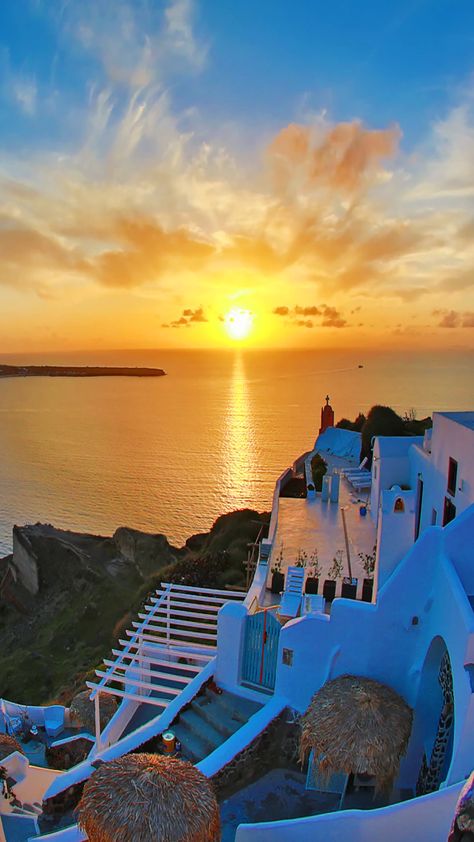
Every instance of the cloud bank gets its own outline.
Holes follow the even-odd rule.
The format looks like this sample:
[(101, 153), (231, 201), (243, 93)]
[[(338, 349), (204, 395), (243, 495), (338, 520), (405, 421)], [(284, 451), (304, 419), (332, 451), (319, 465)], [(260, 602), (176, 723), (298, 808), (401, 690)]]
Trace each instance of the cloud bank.
[[(402, 126), (366, 126), (359, 120), (334, 123), (324, 113), (307, 124), (289, 122), (255, 151), (250, 174), (246, 154), (222, 145), (197, 109), (177, 109), (173, 104), (168, 81), (179, 73), (198, 74), (212, 57), (195, 32), (196, 10), (191, 0), (174, 0), (164, 8), (117, 0), (112, 20), (105, 2), (64, 3), (59, 18), (56, 4), (41, 0), (44, 14), (56, 14), (60, 43), (101, 68), (90, 81), (86, 104), (69, 106), (65, 95), (57, 92), (52, 119), (59, 123), (67, 112), (71, 121), (69, 141), (20, 154), (5, 148), (0, 176), (0, 285), (47, 299), (135, 293), (158, 297), (171, 290), (209, 303), (224, 285), (247, 283), (259, 295), (265, 286), (276, 288), (272, 312), (298, 327), (351, 328), (340, 309), (357, 311), (361, 299), (376, 308), (412, 313), (414, 301), (439, 328), (471, 327), (474, 280), (474, 159), (474, 106), (470, 92), (427, 131), (425, 141), (408, 156), (403, 148)], [(34, 77), (12, 80), (7, 94), (32, 121), (38, 109), (38, 93)], [(203, 309), (184, 308), (180, 317), (162, 323), (179, 327), (207, 321)], [(294, 300), (327, 300), (327, 305), (277, 305), (286, 289)]]

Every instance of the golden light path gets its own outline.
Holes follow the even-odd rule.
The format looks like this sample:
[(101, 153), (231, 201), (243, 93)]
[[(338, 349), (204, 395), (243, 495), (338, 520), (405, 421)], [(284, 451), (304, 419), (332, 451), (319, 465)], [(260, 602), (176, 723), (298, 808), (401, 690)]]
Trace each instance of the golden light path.
[(253, 327), (254, 314), (249, 310), (238, 308), (233, 308), (224, 315), (224, 327), (229, 337), (235, 340), (243, 340), (247, 338)]

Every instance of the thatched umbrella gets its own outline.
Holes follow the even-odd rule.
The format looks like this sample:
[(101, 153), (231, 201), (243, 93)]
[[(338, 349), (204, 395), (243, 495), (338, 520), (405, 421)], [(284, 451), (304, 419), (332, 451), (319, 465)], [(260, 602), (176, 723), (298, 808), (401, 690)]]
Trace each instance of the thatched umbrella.
[[(70, 705), (69, 711), (70, 721), (72, 726), (83, 728), (92, 734), (95, 734), (95, 708), (94, 703), (90, 698), (91, 691), (87, 690), (79, 693), (74, 697)], [(102, 694), (100, 698), (100, 725), (101, 731), (103, 730), (117, 710), (117, 703), (114, 697), (108, 694)]]
[(21, 754), (25, 754), (24, 750), (15, 738), (9, 735), (4, 733), (0, 733), (0, 760), (2, 760), (9, 756), (12, 753), (16, 751), (20, 752)]
[(303, 763), (310, 750), (314, 751), (315, 767), (325, 778), (337, 772), (367, 774), (376, 778), (376, 789), (390, 791), (398, 774), (400, 760), (406, 750), (412, 727), (412, 710), (398, 694), (387, 686), (371, 679), (346, 674), (326, 683), (314, 696), (301, 721), (300, 759)]
[(190, 763), (166, 756), (147, 754), (131, 754), (107, 763), (102, 763), (86, 782), (78, 809), (79, 826), (86, 832), (90, 842), (218, 842), (220, 838), (220, 821), (218, 804), (211, 785), (206, 777)]
[(472, 839), (474, 836), (474, 772), (472, 772), (465, 784), (460, 794), (456, 805), (455, 814), (448, 839), (448, 842), (462, 842), (463, 839)]

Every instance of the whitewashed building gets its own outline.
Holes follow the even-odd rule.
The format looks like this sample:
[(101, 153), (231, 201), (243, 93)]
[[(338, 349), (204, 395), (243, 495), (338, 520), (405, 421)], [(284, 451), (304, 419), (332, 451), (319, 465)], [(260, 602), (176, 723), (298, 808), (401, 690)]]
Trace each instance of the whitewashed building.
[(377, 437), (374, 442), (372, 470), (371, 515), (377, 526), (378, 568), (378, 587), (382, 586), (414, 542), (430, 526), (437, 525), (444, 526), (467, 509), (474, 501), (474, 412), (446, 412), (433, 414), (433, 428), (427, 431), (424, 437)]
[[(0, 793), (0, 842), (43, 839), (52, 842), (81, 842), (87, 838), (70, 814), (69, 823), (49, 832), (41, 826), (43, 801), (66, 793), (89, 777), (97, 764), (133, 751), (170, 728), (182, 728), (188, 710), (209, 691), (212, 700), (206, 712), (218, 711), (219, 741), (212, 747), (195, 733), (194, 752), (202, 745), (198, 767), (210, 779), (241, 756), (280, 715), (291, 721), (306, 710), (314, 693), (330, 680), (347, 674), (375, 679), (393, 688), (413, 710), (413, 729), (389, 804), (377, 809), (343, 809), (302, 818), (257, 822), (244, 818), (235, 832), (235, 842), (335, 842), (345, 838), (358, 842), (400, 842), (417, 838), (426, 842), (446, 842), (458, 794), (474, 766), (474, 413), (435, 413), (432, 433), (422, 438), (376, 439), (370, 492), (357, 479), (357, 458), (347, 458), (347, 432), (329, 428), (315, 446), (331, 456), (338, 487), (341, 473), (346, 496), (333, 500), (314, 495), (299, 499), (279, 499), (287, 471), (276, 483), (270, 528), (247, 594), (166, 584), (153, 596), (106, 666), (89, 685), (96, 702), (96, 734), (88, 734), (92, 748), (84, 761), (63, 772), (40, 767), (29, 757), (15, 752), (1, 761), (20, 806)], [(292, 617), (279, 617), (270, 592), (273, 565), (282, 550), (276, 536), (286, 506), (292, 513), (291, 527), (318, 543), (318, 531), (339, 536), (342, 509), (348, 556), (369, 529), (378, 536), (376, 576), (379, 580), (371, 602), (353, 598), (335, 598), (330, 607), (319, 592), (311, 597), (291, 593), (298, 605)], [(63, 707), (25, 709), (33, 725), (62, 742), (76, 737), (60, 733), (69, 717)], [(121, 701), (118, 710), (101, 734), (99, 713), (100, 695), (113, 694)], [(21, 706), (0, 699), (0, 732), (22, 713)], [(230, 734), (222, 733), (226, 693), (238, 716)], [(371, 502), (371, 519), (365, 515), (369, 497)], [(289, 473), (298, 473), (299, 459)], [(355, 438), (350, 453), (358, 452)]]

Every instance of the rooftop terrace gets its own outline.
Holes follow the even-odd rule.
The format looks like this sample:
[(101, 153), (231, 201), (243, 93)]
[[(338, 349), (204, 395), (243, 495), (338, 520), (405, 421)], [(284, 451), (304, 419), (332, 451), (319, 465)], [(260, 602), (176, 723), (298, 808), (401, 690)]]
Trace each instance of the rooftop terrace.
[[(370, 500), (370, 489), (359, 492), (354, 491), (347, 480), (341, 477), (339, 503), (323, 502), (320, 495), (315, 498), (279, 498), (278, 523), (272, 557), (272, 564), (282, 548), (283, 554), (282, 573), (290, 566), (296, 564), (299, 553), (306, 553), (309, 566), (311, 555), (316, 547), (321, 568), (320, 581), (330, 577), (329, 572), (335, 553), (340, 550), (343, 554), (344, 570), (343, 576), (349, 576), (345, 544), (342, 510), (344, 508), (348, 535), (352, 577), (358, 578), (357, 595), (360, 599), (363, 581), (365, 574), (358, 553), (372, 553), (376, 538), (375, 526), (369, 515), (361, 516), (359, 507)], [(335, 469), (350, 467), (351, 463), (344, 459), (332, 455), (322, 454), (328, 465), (328, 473)]]

